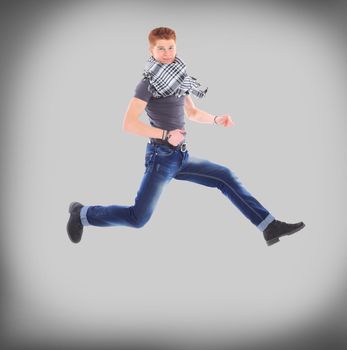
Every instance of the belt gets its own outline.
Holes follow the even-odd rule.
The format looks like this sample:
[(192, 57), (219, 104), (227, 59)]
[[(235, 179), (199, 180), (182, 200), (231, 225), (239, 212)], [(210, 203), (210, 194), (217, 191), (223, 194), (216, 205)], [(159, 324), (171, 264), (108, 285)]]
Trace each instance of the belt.
[(186, 152), (187, 150), (187, 146), (185, 142), (182, 143), (176, 146), (175, 146), (164, 140), (160, 139), (150, 138), (150, 142), (151, 144), (155, 144), (164, 145), (170, 147), (170, 148), (175, 150), (179, 150), (183, 152)]

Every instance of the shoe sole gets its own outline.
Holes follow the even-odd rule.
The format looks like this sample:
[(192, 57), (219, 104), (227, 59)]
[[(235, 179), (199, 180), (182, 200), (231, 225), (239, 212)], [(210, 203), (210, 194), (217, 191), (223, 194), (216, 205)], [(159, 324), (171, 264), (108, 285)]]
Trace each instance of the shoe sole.
[(76, 243), (77, 243), (72, 237), (70, 234), (69, 225), (70, 225), (71, 215), (70, 218), (67, 224), (66, 228), (68, 235), (69, 238), (71, 242)]
[(268, 246), (270, 246), (280, 241), (280, 237), (287, 236), (295, 233), (299, 231), (305, 227), (305, 224), (303, 224), (303, 225), (287, 233), (282, 235), (283, 236), (277, 237), (266, 242)]
[(72, 218), (71, 216), (73, 208), (73, 206), (77, 204), (81, 204), (82, 205), (81, 203), (77, 202), (72, 202), (69, 207), (69, 210), (68, 211), (70, 215), (70, 218), (69, 219), (66, 227), (69, 238), (71, 241), (71, 242), (75, 243), (79, 243), (81, 239), (77, 240), (73, 238), (70, 234), (69, 228), (70, 222)]

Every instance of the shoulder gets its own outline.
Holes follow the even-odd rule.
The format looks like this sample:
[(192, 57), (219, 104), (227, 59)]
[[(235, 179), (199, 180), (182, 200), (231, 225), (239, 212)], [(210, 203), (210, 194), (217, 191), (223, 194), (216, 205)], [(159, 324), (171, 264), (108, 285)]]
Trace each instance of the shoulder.
[(151, 92), (148, 90), (149, 84), (149, 83), (148, 79), (141, 79), (138, 83), (135, 88), (135, 92), (134, 96), (143, 100), (148, 101), (152, 96)]
[(149, 86), (150, 84), (148, 79), (146, 78), (142, 78), (137, 84), (135, 88), (135, 91), (144, 91), (148, 92), (149, 90)]

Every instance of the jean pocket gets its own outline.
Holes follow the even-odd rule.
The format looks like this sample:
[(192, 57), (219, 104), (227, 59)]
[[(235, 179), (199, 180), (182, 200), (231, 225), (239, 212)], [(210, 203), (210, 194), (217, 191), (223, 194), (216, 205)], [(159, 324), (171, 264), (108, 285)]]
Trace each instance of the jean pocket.
[(174, 153), (174, 149), (171, 148), (167, 146), (163, 145), (158, 145), (156, 149), (156, 152), (158, 156), (170, 156)]

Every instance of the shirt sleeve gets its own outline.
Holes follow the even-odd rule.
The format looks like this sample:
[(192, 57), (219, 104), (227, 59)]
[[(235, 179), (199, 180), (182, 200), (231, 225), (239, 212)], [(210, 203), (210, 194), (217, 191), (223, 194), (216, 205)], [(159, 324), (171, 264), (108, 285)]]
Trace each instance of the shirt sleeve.
[(151, 92), (149, 91), (148, 90), (149, 83), (148, 79), (142, 79), (137, 85), (135, 89), (135, 92), (134, 97), (136, 97), (147, 102), (149, 101), (152, 96)]

